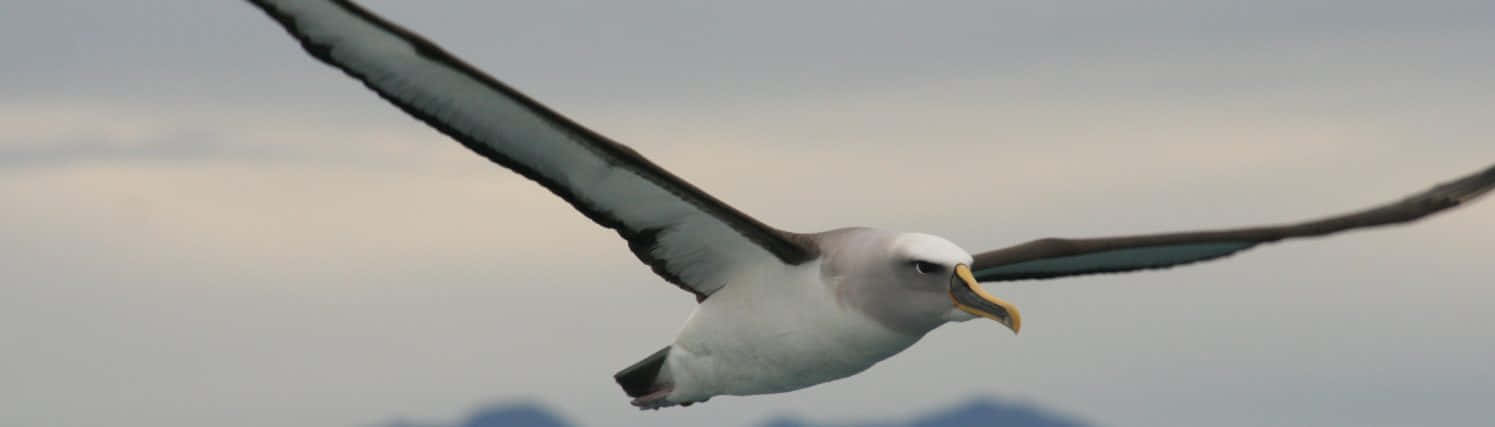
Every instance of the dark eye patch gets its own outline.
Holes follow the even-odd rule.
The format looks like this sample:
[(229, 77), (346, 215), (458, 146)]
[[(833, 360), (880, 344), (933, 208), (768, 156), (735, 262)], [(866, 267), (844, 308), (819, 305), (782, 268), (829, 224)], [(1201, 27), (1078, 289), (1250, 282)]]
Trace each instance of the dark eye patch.
[(923, 261), (914, 261), (913, 264), (915, 270), (921, 274), (931, 274), (936, 273), (942, 270), (942, 266), (934, 263)]

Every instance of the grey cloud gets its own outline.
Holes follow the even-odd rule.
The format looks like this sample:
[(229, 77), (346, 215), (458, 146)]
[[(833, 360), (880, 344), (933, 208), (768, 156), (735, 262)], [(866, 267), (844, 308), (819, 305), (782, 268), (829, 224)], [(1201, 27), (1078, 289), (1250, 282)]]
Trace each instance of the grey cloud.
[[(618, 3), (581, 1), (502, 3), (471, 1), (420, 2), (373, 1), (370, 7), (426, 34), (521, 87), (574, 96), (590, 92), (631, 99), (687, 90), (732, 93), (731, 86), (774, 92), (899, 85), (915, 79), (988, 76), (1037, 67), (1087, 67), (1109, 61), (1194, 62), (1246, 57), (1295, 46), (1324, 46), (1320, 54), (1335, 57), (1337, 46), (1356, 41), (1415, 41), (1421, 50), (1461, 51), (1453, 60), (1490, 64), (1488, 55), (1469, 55), (1495, 32), (1482, 17), (1495, 16), (1495, 6), (1479, 0), (1425, 3), (1328, 1), (1308, 2), (1073, 2), (1036, 4), (965, 1), (927, 3), (826, 1), (808, 2), (701, 3), (664, 1)], [(338, 79), (307, 60), (253, 9), (240, 2), (153, 1), (146, 4), (73, 1), (31, 2), (0, 19), (0, 46), (14, 58), (2, 91), (33, 97), (110, 95), (165, 99), (203, 97), (254, 101), (257, 93), (294, 93)], [(280, 83), (264, 84), (267, 76)]]

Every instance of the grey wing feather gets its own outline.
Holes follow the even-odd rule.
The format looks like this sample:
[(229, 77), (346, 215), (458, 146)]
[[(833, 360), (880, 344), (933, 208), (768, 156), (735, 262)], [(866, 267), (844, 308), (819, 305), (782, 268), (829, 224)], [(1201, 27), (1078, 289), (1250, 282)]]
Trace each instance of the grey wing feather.
[(976, 279), (983, 281), (1002, 281), (1051, 278), (1086, 274), (1113, 273), (1164, 268), (1221, 258), (1261, 244), (1291, 238), (1322, 236), (1348, 230), (1410, 222), (1473, 200), (1495, 188), (1495, 165), (1474, 174), (1436, 186), (1428, 190), (1385, 205), (1338, 216), (1290, 224), (1233, 229), (1085, 239), (1047, 238), (975, 255), (972, 268)]
[(435, 44), (347, 0), (249, 0), (282, 25), (314, 57), (347, 73), (398, 107), (492, 161), (536, 181), (600, 225), (616, 230), (636, 256), (661, 276), (702, 299), (725, 285), (725, 274), (745, 263), (775, 262), (794, 265), (816, 258), (816, 248), (807, 245), (800, 236), (767, 226), (720, 201), (623, 146), (564, 117), (453, 56)]

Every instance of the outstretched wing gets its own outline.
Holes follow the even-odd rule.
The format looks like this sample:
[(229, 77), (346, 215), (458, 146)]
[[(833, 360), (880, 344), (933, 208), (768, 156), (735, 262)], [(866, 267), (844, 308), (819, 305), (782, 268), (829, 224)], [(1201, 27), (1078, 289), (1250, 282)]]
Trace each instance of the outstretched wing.
[(1291, 238), (1320, 236), (1353, 229), (1409, 222), (1469, 201), (1495, 188), (1495, 165), (1479, 172), (1383, 206), (1332, 217), (1293, 224), (1222, 230), (1200, 231), (1105, 238), (1077, 239), (1047, 238), (975, 255), (972, 268), (978, 281), (1005, 281), (1168, 268), (1174, 266), (1221, 258), (1260, 244)]
[(250, 0), (286, 28), (312, 56), (347, 73), (390, 102), (485, 157), (545, 186), (598, 224), (618, 231), (635, 255), (666, 279), (702, 299), (725, 285), (725, 274), (744, 265), (771, 262), (795, 265), (815, 258), (818, 252), (798, 235), (773, 229), (736, 210), (654, 164), (632, 150), (566, 118), (447, 53), (437, 45), (346, 0)]

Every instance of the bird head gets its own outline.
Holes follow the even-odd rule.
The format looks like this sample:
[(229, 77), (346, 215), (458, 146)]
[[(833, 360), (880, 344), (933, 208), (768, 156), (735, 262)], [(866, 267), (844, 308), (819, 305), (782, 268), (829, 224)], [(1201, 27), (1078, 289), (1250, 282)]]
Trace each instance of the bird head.
[(972, 255), (951, 242), (941, 237), (919, 233), (901, 233), (892, 239), (888, 266), (901, 284), (908, 290), (924, 293), (927, 298), (915, 298), (915, 303), (933, 305), (927, 295), (938, 295), (938, 312), (943, 321), (964, 321), (982, 317), (997, 321), (1017, 333), (1021, 326), (1021, 317), (1015, 306), (985, 291), (975, 279), (971, 271)]

